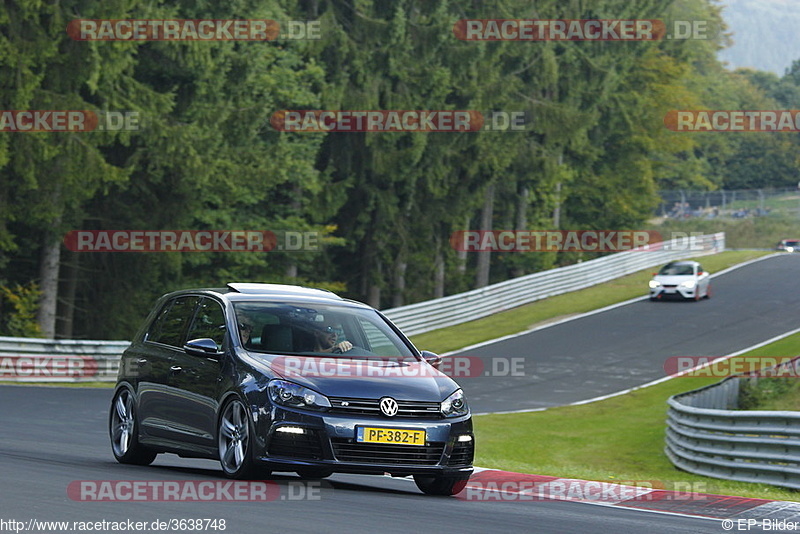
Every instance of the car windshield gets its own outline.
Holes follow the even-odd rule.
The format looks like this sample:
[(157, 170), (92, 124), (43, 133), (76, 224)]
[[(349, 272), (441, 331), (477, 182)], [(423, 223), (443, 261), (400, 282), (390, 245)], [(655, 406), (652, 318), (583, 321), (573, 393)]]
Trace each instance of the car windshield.
[(659, 271), (659, 275), (673, 276), (676, 275), (690, 275), (694, 274), (692, 265), (684, 264), (668, 264)]
[(789, 246), (794, 247), (798, 246), (799, 240), (784, 240), (783, 243), (784, 246)]
[(412, 351), (375, 310), (335, 305), (301, 303), (249, 302), (251, 301), (233, 303), (243, 345), (249, 351), (279, 354), (318, 356), (342, 353), (346, 356), (369, 357), (368, 356), (413, 358)]

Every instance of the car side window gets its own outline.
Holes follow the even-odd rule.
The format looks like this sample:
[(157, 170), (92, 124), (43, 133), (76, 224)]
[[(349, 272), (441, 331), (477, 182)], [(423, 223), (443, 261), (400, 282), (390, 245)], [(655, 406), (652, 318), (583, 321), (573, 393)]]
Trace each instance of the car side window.
[(202, 338), (210, 338), (216, 342), (218, 349), (222, 349), (226, 331), (226, 325), (225, 316), (222, 308), (215, 300), (208, 298), (203, 298), (198, 307), (188, 333), (187, 340)]
[(172, 300), (166, 304), (153, 324), (147, 336), (146, 340), (176, 347), (182, 347), (183, 338), (183, 334), (191, 317), (199, 297), (191, 296), (183, 296)]
[(363, 318), (359, 317), (358, 321), (363, 331), (369, 346), (364, 347), (376, 354), (382, 356), (394, 357), (399, 355), (393, 342), (373, 323)]
[(697, 273), (700, 274), (700, 273), (704, 272), (704, 270), (701, 265), (698, 264), (697, 267)]

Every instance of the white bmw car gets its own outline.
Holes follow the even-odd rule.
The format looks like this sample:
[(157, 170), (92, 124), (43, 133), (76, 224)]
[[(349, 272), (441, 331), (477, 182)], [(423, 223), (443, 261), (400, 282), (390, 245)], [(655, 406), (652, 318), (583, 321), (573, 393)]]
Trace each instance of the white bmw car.
[(679, 298), (697, 300), (711, 297), (710, 275), (697, 261), (677, 261), (666, 264), (653, 278), (649, 283), (650, 293), (650, 300), (660, 300), (668, 298)]

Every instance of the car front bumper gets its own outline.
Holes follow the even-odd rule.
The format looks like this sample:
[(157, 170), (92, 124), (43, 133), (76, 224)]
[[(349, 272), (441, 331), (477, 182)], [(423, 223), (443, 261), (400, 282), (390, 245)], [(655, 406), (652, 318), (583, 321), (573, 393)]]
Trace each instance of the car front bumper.
[(677, 286), (672, 287), (666, 286), (658, 286), (660, 287), (650, 289), (650, 298), (659, 300), (666, 299), (694, 299), (698, 290), (699, 292), (699, 286), (696, 285), (692, 288), (688, 288)]
[[(253, 407), (256, 436), (254, 453), (257, 461), (272, 471), (294, 471), (312, 468), (340, 472), (364, 474), (391, 474), (395, 476), (420, 475), (466, 477), (471, 473), (474, 454), (474, 439), (471, 416), (442, 419), (392, 418), (304, 412), (275, 406), (268, 409)], [(410, 430), (423, 430), (427, 433), (425, 445), (407, 445), (360, 443), (355, 440), (358, 426), (364, 426)]]

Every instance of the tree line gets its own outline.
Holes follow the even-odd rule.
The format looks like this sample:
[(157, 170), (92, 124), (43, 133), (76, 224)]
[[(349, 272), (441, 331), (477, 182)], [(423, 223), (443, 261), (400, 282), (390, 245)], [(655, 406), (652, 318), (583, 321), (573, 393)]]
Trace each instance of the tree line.
[[(800, 63), (782, 77), (755, 71), (728, 72), (715, 56), (729, 40), (718, 5), (710, 0), (487, 0), (237, 0), (220, 4), (179, 0), (152, 2), (63, 0), (59, 2), (9, 1), (0, 10), (0, 95), (5, 110), (84, 110), (136, 112), (140, 129), (81, 132), (0, 132), (0, 335), (128, 340), (157, 296), (180, 287), (222, 287), (229, 281), (292, 283), (324, 287), (383, 309), (455, 293), (592, 256), (573, 253), (462, 253), (450, 246), (451, 233), (467, 229), (636, 229), (653, 214), (658, 190), (779, 187), (798, 183), (797, 139), (789, 134), (674, 133), (663, 126), (666, 113), (676, 109), (791, 109), (800, 97)], [(648, 19), (709, 21), (710, 39), (623, 42), (519, 41), (463, 41), (452, 30), (458, 19)], [(320, 39), (301, 40), (184, 42), (176, 41), (122, 42), (73, 40), (64, 29), (74, 19), (252, 19), (319, 21)], [(74, 252), (64, 247), (64, 235), (76, 230), (261, 230), (316, 233), (321, 250), (261, 252)], [(459, 133), (283, 132), (269, 125), (277, 111), (324, 110), (477, 110), (485, 115), (512, 113), (524, 115), (524, 129)]]

